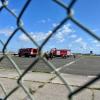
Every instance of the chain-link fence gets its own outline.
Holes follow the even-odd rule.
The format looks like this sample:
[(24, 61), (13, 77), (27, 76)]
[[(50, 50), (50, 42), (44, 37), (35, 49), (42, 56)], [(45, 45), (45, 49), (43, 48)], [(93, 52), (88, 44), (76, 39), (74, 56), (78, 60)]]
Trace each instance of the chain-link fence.
[[(1, 43), (3, 47), (2, 51), (3, 55), (0, 59), (0, 63), (4, 58), (6, 58), (11, 62), (13, 66), (16, 70), (19, 75), (19, 77), (17, 81), (17, 86), (14, 88), (8, 93), (6, 91), (4, 84), (0, 83), (0, 86), (5, 95), (6, 96), (1, 99), (5, 100), (9, 98), (8, 97), (12, 95), (15, 92), (21, 87), (25, 93), (26, 93), (30, 100), (34, 100), (32, 96), (27, 87), (25, 87), (23, 80), (23, 78), (32, 68), (33, 67), (37, 64), (39, 60), (43, 60), (44, 63), (55, 72), (55, 73), (61, 80), (65, 85), (67, 90), (69, 91), (68, 98), (70, 100), (72, 100), (72, 97), (81, 91), (82, 91), (87, 87), (95, 82), (100, 78), (100, 74), (96, 75), (98, 76), (96, 77), (83, 85), (83, 86), (74, 90), (71, 89), (71, 88), (61, 75), (59, 71), (57, 71), (55, 66), (52, 63), (45, 59), (41, 53), (42, 50), (45, 45), (50, 39), (57, 31), (59, 29), (67, 22), (70, 20), (70, 21), (83, 30), (88, 34), (97, 40), (100, 41), (100, 37), (96, 36), (96, 35), (93, 31), (89, 29), (85, 26), (83, 25), (73, 17), (73, 13), (74, 14), (72, 9), (75, 4), (76, 2), (77, 4), (77, 0), (70, 0), (70, 3), (67, 5), (60, 0), (55, 0), (51, 1), (56, 3), (64, 9), (67, 13), (67, 17), (64, 18), (52, 31), (42, 43), (40, 46), (38, 44), (28, 33), (23, 26), (24, 23), (23, 22), (21, 19), (24, 13), (31, 2), (31, 0), (26, 0), (25, 6), (24, 4), (23, 7), (20, 11), (19, 15), (17, 16), (12, 10), (8, 8), (8, 1), (6, 0), (1, 0), (2, 4), (2, 6), (0, 8), (0, 12), (4, 11), (2, 10), (4, 9), (10, 13), (14, 18), (15, 16), (17, 27), (10, 36), (7, 40), (5, 44), (1, 39), (0, 42)], [(25, 72), (21, 72), (20, 68), (19, 67), (9, 54), (9, 52), (7, 50), (7, 46), (11, 40), (14, 36), (19, 30), (26, 35), (39, 50), (39, 54), (32, 63), (32, 64), (27, 67), (28, 68), (23, 71)]]

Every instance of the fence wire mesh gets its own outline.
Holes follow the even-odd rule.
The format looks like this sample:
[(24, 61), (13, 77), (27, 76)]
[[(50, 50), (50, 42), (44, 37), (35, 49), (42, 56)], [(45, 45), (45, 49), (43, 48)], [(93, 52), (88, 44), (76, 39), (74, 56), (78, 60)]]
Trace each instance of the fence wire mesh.
[[(36, 65), (41, 58), (45, 64), (55, 72), (55, 73), (61, 80), (65, 85), (67, 90), (69, 91), (68, 98), (66, 98), (70, 100), (74, 99), (72, 97), (81, 91), (82, 91), (87, 87), (95, 82), (99, 79), (100, 79), (100, 74), (96, 75), (98, 76), (96, 77), (83, 85), (83, 86), (74, 90), (72, 90), (68, 83), (65, 80), (61, 75), (59, 71), (57, 71), (55, 66), (52, 63), (45, 59), (41, 53), (42, 50), (45, 45), (56, 32), (66, 23), (70, 20), (71, 21), (77, 26), (83, 30), (88, 34), (94, 38), (95, 39), (99, 41), (100, 41), (100, 37), (99, 37), (91, 30), (85, 26), (73, 17), (74, 13), (73, 9), (72, 9), (75, 4), (76, 2), (77, 4), (77, 0), (70, 0), (70, 3), (67, 5), (63, 2), (60, 0), (55, 0), (51, 1), (56, 3), (63, 8), (64, 8), (65, 11), (67, 11), (67, 17), (64, 18), (52, 31), (42, 43), (40, 46), (38, 44), (30, 35), (23, 26), (24, 23), (23, 22), (21, 19), (27, 8), (31, 2), (33, 0), (26, 0), (26, 2), (23, 6), (23, 7), (20, 11), (19, 15), (18, 16), (9, 8), (8, 7), (8, 1), (6, 0), (1, 0), (2, 6), (1, 4), (0, 11), (1, 13), (3, 10), (4, 9), (10, 13), (12, 17), (13, 16), (16, 20), (16, 23), (17, 27), (10, 36), (7, 40), (6, 43), (3, 43), (3, 42), (1, 39), (0, 42), (3, 47), (2, 51), (3, 55), (4, 56), (0, 57), (0, 62), (5, 58), (6, 58), (11, 62), (13, 66), (16, 70), (19, 76), (18, 80), (17, 81), (17, 86), (14, 88), (8, 93), (7, 93), (4, 85), (0, 82), (0, 86), (2, 90), (4, 93), (5, 97), (1, 98), (0, 100), (3, 99), (1, 100), (5, 100), (7, 99), (15, 92), (21, 87), (26, 94), (29, 98), (30, 100), (34, 100), (34, 98), (29, 91), (29, 90), (24, 84), (23, 77), (27, 74), (30, 69), (35, 66), (35, 63)], [(9, 50), (8, 52), (7, 47), (12, 38), (14, 38), (14, 36), (19, 30), (27, 36), (34, 45), (35, 43), (35, 45), (39, 50), (39, 54), (32, 63), (33, 64), (31, 64), (27, 67), (28, 68), (23, 71), (25, 72), (21, 72), (20, 68), (19, 67), (9, 54)]]

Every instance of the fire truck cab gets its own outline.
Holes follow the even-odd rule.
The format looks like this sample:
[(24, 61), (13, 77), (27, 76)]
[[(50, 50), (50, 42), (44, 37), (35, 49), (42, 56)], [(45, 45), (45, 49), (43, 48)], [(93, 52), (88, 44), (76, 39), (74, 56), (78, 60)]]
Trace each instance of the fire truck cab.
[(23, 57), (21, 56), (28, 57), (35, 57), (38, 53), (38, 49), (34, 48), (21, 48), (20, 50), (19, 48), (18, 55), (19, 57)]
[(71, 50), (64, 49), (60, 49), (52, 48), (54, 49), (50, 49), (52, 50), (50, 51), (54, 57), (61, 57), (65, 58), (70, 56), (71, 54)]

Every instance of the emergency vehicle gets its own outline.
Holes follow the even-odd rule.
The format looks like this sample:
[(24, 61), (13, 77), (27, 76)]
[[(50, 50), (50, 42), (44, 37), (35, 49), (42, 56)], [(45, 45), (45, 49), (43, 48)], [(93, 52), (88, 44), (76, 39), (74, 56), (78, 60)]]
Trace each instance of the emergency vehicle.
[(70, 56), (71, 54), (71, 50), (64, 49), (60, 49), (52, 48), (54, 49), (50, 49), (52, 50), (50, 51), (54, 57), (61, 57), (65, 58)]
[(38, 49), (34, 48), (21, 48), (20, 50), (19, 48), (18, 55), (19, 57), (23, 57), (21, 56), (28, 57), (35, 57), (38, 53)]

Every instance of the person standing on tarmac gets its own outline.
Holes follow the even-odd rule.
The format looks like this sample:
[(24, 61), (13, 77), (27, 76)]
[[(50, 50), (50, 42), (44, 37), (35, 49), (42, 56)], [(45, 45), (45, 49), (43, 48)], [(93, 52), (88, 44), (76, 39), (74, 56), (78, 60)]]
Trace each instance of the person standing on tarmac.
[(76, 55), (74, 53), (73, 57), (76, 58)]
[(50, 52), (49, 55), (49, 56), (52, 61), (53, 56), (52, 52)]
[(52, 52), (49, 53), (48, 51), (44, 53), (44, 57), (48, 60), (51, 59), (52, 61), (53, 56)]
[(46, 52), (45, 51), (44, 56), (48, 61), (49, 59), (49, 57), (48, 52)]

